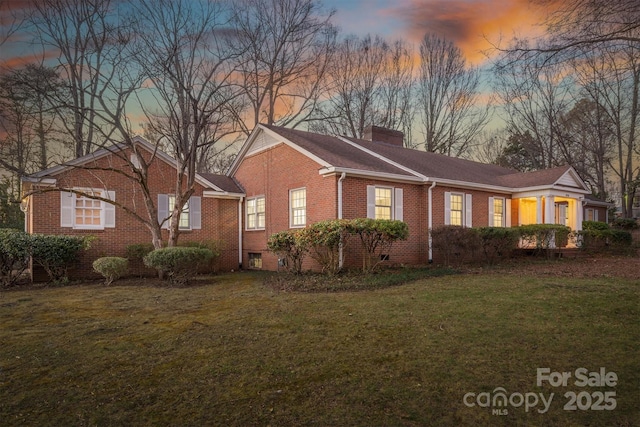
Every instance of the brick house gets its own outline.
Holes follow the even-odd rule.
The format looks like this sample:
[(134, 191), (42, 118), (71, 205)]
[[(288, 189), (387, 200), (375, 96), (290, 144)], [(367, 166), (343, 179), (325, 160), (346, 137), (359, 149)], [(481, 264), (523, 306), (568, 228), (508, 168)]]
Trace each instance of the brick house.
[[(220, 267), (228, 270), (240, 267), (274, 270), (278, 267), (277, 257), (266, 249), (268, 236), (278, 231), (304, 227), (320, 220), (363, 217), (397, 219), (408, 223), (410, 235), (407, 241), (396, 243), (389, 259), (390, 263), (425, 264), (434, 256), (429, 240), (429, 229), (441, 225), (506, 227), (534, 223), (559, 223), (580, 231), (583, 218), (590, 216), (604, 221), (606, 209), (588, 196), (589, 190), (573, 168), (568, 166), (527, 173), (522, 173), (498, 166), (404, 148), (402, 133), (373, 126), (368, 129), (364, 139), (336, 137), (273, 126), (258, 125), (244, 144), (226, 175), (200, 174), (195, 195), (185, 216), (185, 230), (181, 240), (222, 239), (226, 243)], [(29, 196), (26, 231), (38, 233), (89, 233), (99, 237), (99, 243), (88, 256), (120, 255), (128, 244), (150, 241), (149, 232), (125, 213), (104, 202), (99, 203), (100, 214), (94, 228), (74, 223), (73, 210), (85, 212), (93, 204), (64, 191), (39, 193)], [(110, 151), (102, 150), (94, 154), (24, 178), (25, 186), (55, 186), (62, 189), (78, 187), (94, 189), (139, 207), (141, 200), (132, 187), (112, 172), (99, 175), (73, 166), (88, 163), (118, 165)], [(158, 197), (160, 217), (168, 213), (162, 209), (170, 199), (175, 171), (169, 157), (162, 154), (153, 166), (153, 191)], [(151, 149), (151, 145), (138, 138), (141, 145)]]

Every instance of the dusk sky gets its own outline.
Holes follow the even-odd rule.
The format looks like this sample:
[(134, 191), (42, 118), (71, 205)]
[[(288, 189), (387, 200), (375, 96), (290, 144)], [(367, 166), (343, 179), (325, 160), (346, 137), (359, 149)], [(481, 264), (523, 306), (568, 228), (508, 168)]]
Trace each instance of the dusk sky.
[[(530, 5), (528, 0), (349, 0), (326, 0), (322, 3), (328, 8), (335, 8), (337, 12), (333, 22), (342, 29), (343, 35), (352, 34), (360, 35), (371, 34), (379, 34), (388, 39), (403, 38), (417, 47), (423, 35), (429, 31), (445, 36), (453, 41), (461, 48), (468, 59), (476, 64), (480, 64), (485, 57), (481, 52), (491, 48), (490, 42), (496, 43), (502, 38), (505, 43), (515, 34), (531, 36), (540, 33), (541, 28), (535, 25), (543, 19), (540, 9)], [(0, 62), (5, 66), (16, 65), (23, 61), (17, 58), (30, 53), (30, 49), (23, 38), (22, 43), (14, 43), (12, 39), (1, 47)], [(23, 7), (29, 0), (3, 0), (5, 7)]]

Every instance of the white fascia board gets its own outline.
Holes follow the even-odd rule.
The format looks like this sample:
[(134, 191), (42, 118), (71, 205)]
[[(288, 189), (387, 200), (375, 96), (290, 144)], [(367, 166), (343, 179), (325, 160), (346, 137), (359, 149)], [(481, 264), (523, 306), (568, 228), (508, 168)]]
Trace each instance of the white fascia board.
[(241, 199), (245, 197), (245, 193), (235, 193), (220, 191), (216, 191), (206, 190), (204, 191), (203, 192), (203, 197), (208, 198), (231, 199)]
[(598, 201), (592, 200), (585, 198), (584, 201), (586, 205), (594, 206), (598, 206), (605, 207), (615, 206), (615, 203), (605, 202), (607, 201)]
[(281, 135), (267, 128), (264, 128), (265, 133), (266, 133), (273, 137), (277, 139), (281, 139), (283, 143), (287, 145), (297, 151), (309, 158), (313, 160), (324, 167), (331, 167), (331, 164), (325, 160), (313, 154), (294, 143), (285, 138)]
[(423, 182), (424, 181), (428, 181), (430, 179), (424, 175), (417, 172), (401, 164), (391, 160), (384, 156), (380, 154), (368, 149), (363, 147), (358, 144), (354, 143), (345, 137), (339, 136), (338, 138), (344, 142), (354, 147), (359, 149), (364, 152), (383, 161), (404, 171), (421, 178)]
[(517, 189), (513, 194), (513, 198), (521, 198), (543, 196), (547, 196), (564, 197), (573, 198), (581, 200), (585, 200), (584, 195), (588, 194), (583, 191), (578, 189), (566, 189), (549, 187), (543, 187), (524, 189)]
[(345, 173), (349, 176), (392, 181), (398, 181), (414, 183), (423, 183), (427, 182), (423, 178), (414, 176), (379, 172), (356, 169), (336, 167), (326, 167), (319, 170), (319, 174), (324, 176), (328, 175)]
[(514, 193), (515, 189), (508, 187), (477, 183), (473, 183), (462, 181), (436, 178), (432, 178), (432, 182), (435, 181), (441, 186), (447, 186), (459, 188), (479, 190), (484, 191), (501, 193), (508, 194)]
[(575, 169), (571, 166), (570, 167), (556, 182), (556, 183), (562, 179), (565, 175), (570, 174), (575, 181), (586, 191), (588, 191), (587, 188), (588, 188), (586, 184), (579, 175)]
[(54, 178), (39, 178), (31, 176), (25, 176), (21, 177), (21, 182), (24, 182), (49, 186), (54, 186), (57, 184), (57, 180)]

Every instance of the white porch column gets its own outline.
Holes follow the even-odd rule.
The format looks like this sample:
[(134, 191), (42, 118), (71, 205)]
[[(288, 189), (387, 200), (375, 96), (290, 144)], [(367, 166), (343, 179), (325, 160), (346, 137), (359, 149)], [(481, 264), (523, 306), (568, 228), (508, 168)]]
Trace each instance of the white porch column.
[(584, 210), (581, 199), (576, 199), (575, 204), (576, 208), (575, 219), (576, 217), (575, 231), (581, 231), (582, 229), (583, 216)]
[(554, 224), (555, 222), (555, 197), (551, 195), (545, 197), (545, 219), (544, 223), (549, 224)]
[(536, 223), (540, 225), (543, 221), (543, 217), (542, 212), (543, 214), (542, 205), (542, 196), (537, 196), (536, 209)]

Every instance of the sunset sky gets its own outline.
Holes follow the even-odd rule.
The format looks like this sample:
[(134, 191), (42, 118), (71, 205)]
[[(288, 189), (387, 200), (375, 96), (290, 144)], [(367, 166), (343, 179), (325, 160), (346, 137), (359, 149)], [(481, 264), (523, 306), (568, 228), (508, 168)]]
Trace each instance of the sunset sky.
[[(412, 43), (416, 48), (425, 33), (432, 32), (445, 36), (455, 42), (461, 48), (468, 59), (475, 64), (480, 65), (485, 58), (482, 52), (490, 48), (492, 43), (497, 43), (502, 39), (505, 43), (515, 34), (533, 37), (541, 32), (541, 28), (535, 25), (543, 19), (541, 10), (530, 4), (529, 0), (337, 0), (323, 0), (324, 7), (336, 9), (334, 23), (342, 29), (343, 35), (354, 34), (358, 35), (379, 34), (389, 39), (402, 38)], [(33, 53), (27, 39), (16, 37), (1, 46), (0, 61), (5, 67), (19, 64)], [(30, 0), (0, 0), (4, 7), (20, 8), (28, 4)]]

